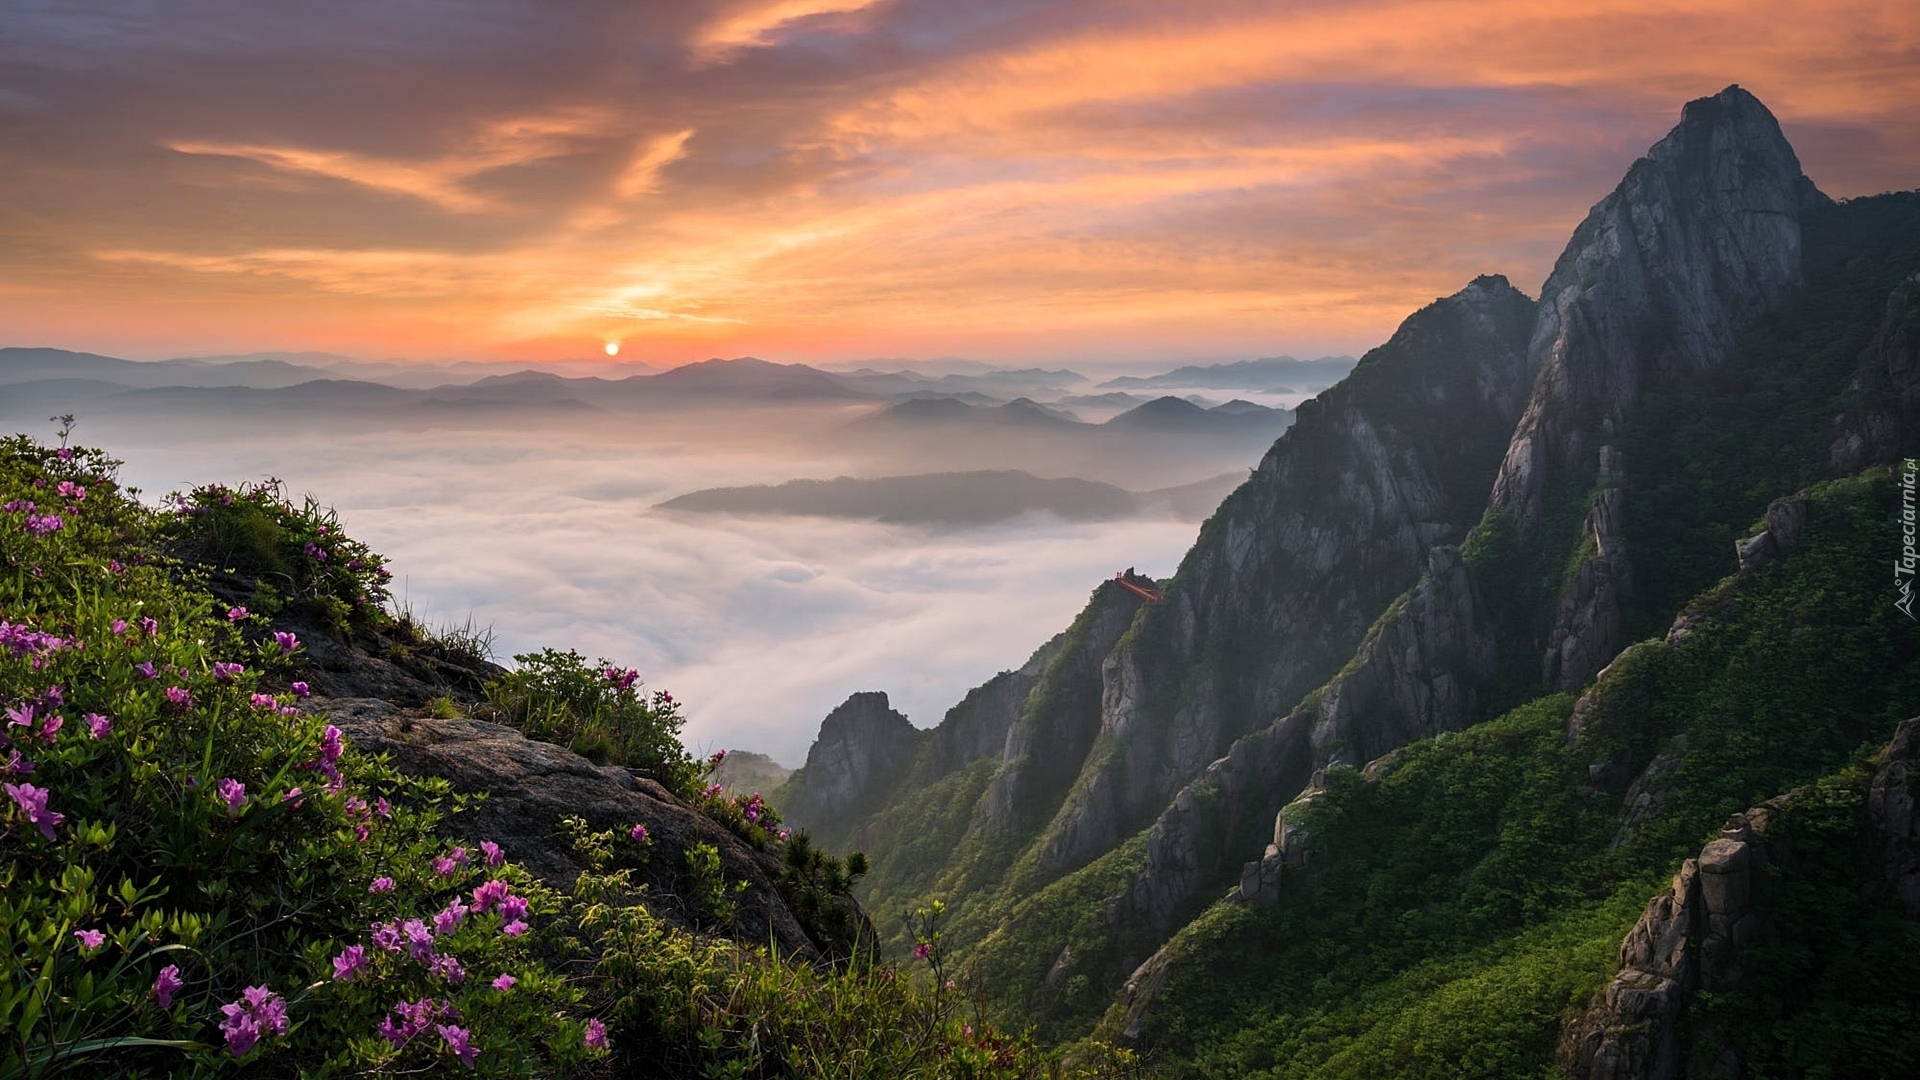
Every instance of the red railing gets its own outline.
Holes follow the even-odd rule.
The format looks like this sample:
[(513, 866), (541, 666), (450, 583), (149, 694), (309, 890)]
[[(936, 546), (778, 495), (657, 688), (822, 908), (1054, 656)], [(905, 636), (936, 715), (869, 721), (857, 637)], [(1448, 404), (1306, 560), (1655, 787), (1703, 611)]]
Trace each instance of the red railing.
[(1157, 603), (1163, 599), (1163, 594), (1160, 590), (1138, 584), (1129, 579), (1124, 571), (1116, 573), (1113, 580), (1124, 588), (1137, 595), (1149, 602)]

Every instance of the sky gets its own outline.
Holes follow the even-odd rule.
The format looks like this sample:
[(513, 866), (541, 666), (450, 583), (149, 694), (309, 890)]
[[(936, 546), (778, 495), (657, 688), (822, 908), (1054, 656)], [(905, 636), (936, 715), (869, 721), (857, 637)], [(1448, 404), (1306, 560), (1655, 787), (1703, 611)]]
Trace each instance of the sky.
[(1692, 99), (1740, 82), (1774, 109), (1816, 183), (1838, 197), (1920, 186), (1920, 5), (1908, 0), (1350, 0), (1212, 0), (332, 0), (324, 5), (241, 0), (0, 0), (0, 344), (58, 346), (139, 358), (270, 350), (325, 350), (363, 357), (534, 362), (602, 355), (656, 366), (745, 353), (789, 362), (958, 356), (1001, 362), (1128, 365), (1364, 351), (1414, 308), (1493, 271), (1534, 292), (1574, 224)]

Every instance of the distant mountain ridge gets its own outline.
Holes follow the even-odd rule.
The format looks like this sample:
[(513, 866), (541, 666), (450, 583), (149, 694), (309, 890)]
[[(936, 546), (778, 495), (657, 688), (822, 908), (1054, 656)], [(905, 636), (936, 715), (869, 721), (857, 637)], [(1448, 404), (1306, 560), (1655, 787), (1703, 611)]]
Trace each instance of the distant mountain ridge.
[(691, 512), (814, 516), (886, 522), (957, 526), (991, 524), (1035, 512), (1045, 512), (1073, 521), (1107, 520), (1159, 512), (1195, 521), (1205, 516), (1241, 481), (1237, 473), (1176, 487), (1136, 492), (1108, 484), (1074, 478), (1040, 478), (1016, 469), (858, 479), (844, 476), (830, 480), (793, 480), (780, 484), (706, 489), (682, 495), (658, 504), (660, 509)]
[(1117, 377), (1097, 384), (1100, 389), (1200, 388), (1273, 392), (1312, 392), (1331, 386), (1349, 373), (1357, 362), (1350, 356), (1330, 356), (1307, 361), (1281, 356), (1202, 366), (1188, 365), (1159, 375)]

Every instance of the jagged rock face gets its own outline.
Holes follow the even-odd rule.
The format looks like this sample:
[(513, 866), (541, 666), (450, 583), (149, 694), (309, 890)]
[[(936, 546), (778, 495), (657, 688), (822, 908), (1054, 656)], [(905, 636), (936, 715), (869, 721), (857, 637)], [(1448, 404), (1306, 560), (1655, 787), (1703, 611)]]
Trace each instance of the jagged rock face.
[[(1580, 1080), (1668, 1080), (1688, 1074), (1688, 1062), (1710, 1062), (1712, 1075), (1740, 1075), (1739, 1056), (1710, 1031), (1688, 1032), (1681, 1019), (1694, 993), (1736, 985), (1742, 977), (1742, 952), (1775, 932), (1755, 891), (1767, 866), (1792, 861), (1792, 836), (1778, 821), (1794, 802), (1790, 793), (1731, 817), (1717, 838), (1707, 843), (1696, 858), (1685, 860), (1669, 891), (1655, 898), (1621, 944), (1619, 972), (1583, 1012), (1563, 1025), (1555, 1063)], [(1920, 819), (1913, 810), (1920, 785), (1920, 718), (1905, 720), (1883, 752), (1868, 790), (1863, 847), (1878, 858), (1861, 892), (1887, 886), (1897, 894), (1908, 918), (1920, 918)]]
[(1433, 545), (1459, 540), (1473, 521), (1533, 375), (1524, 350), (1534, 305), (1503, 279), (1489, 276), (1411, 316), (1388, 343), (1368, 354), (1347, 381), (1301, 407), (1295, 425), (1267, 454), (1252, 477), (1222, 505), (1182, 564), (1162, 603), (1151, 606), (1102, 669), (1099, 748), (1044, 837), (1040, 866), (1052, 874), (1077, 868), (1141, 826), (1241, 735), (1270, 723), (1345, 660), (1382, 607), (1417, 580)]
[(904, 780), (925, 736), (904, 715), (892, 709), (885, 692), (855, 692), (826, 717), (804, 765), (783, 790), (784, 811), (791, 820), (814, 831), (824, 839), (844, 834), (863, 813), (871, 811)]
[(1633, 165), (1617, 189), (1593, 208), (1577, 230), (1542, 289), (1539, 318), (1529, 348), (1542, 373), (1500, 468), (1490, 502), (1512, 510), (1523, 531), (1540, 516), (1547, 486), (1555, 473), (1590, 469), (1607, 424), (1621, 420), (1647, 385), (1659, 379), (1708, 371), (1726, 359), (1742, 332), (1801, 280), (1801, 209), (1821, 197), (1806, 177), (1773, 116), (1757, 99), (1737, 86), (1685, 105), (1681, 124)]
[[(1732, 351), (1740, 335), (1801, 280), (1801, 210), (1824, 199), (1803, 174), (1796, 156), (1765, 105), (1737, 86), (1686, 105), (1680, 125), (1636, 163), (1616, 190), (1589, 212), (1543, 287), (1539, 318), (1530, 347), (1542, 374), (1493, 485), (1491, 507), (1510, 512), (1521, 536), (1540, 525), (1549, 488), (1594, 469), (1596, 452), (1649, 386), (1717, 368)], [(1602, 491), (1590, 507), (1584, 530), (1601, 541), (1560, 597), (1542, 666), (1547, 688), (1576, 691), (1621, 649), (1632, 570), (1619, 535), (1622, 492), (1615, 486)]]
[(1920, 274), (1915, 274), (1893, 290), (1874, 341), (1870, 368), (1865, 377), (1885, 388), (1887, 400), (1854, 416), (1842, 417), (1843, 431), (1830, 447), (1830, 461), (1837, 471), (1852, 471), (1868, 463), (1893, 463), (1911, 443), (1913, 431), (1920, 428)]
[(807, 959), (846, 953), (849, 943), (814, 942), (781, 897), (775, 884), (783, 868), (777, 855), (753, 848), (720, 824), (686, 805), (658, 784), (621, 767), (597, 765), (561, 747), (530, 740), (511, 728), (469, 719), (441, 719), (402, 709), (385, 700), (314, 698), (310, 707), (337, 725), (355, 748), (365, 753), (387, 753), (402, 773), (448, 779), (456, 793), (486, 793), (486, 799), (475, 810), (449, 819), (447, 829), (468, 844), (490, 839), (552, 887), (568, 891), (584, 866), (572, 853), (558, 825), (562, 817), (579, 816), (594, 830), (617, 829), (623, 834), (635, 824), (646, 824), (654, 846), (640, 877), (649, 887), (649, 908), (657, 915), (686, 927), (700, 917), (683, 906), (693, 892), (680, 879), (686, 867), (684, 851), (695, 843), (711, 844), (719, 851), (727, 880), (748, 883), (739, 897), (732, 935), (744, 943), (766, 945), (770, 937), (783, 952)]
[[(1133, 624), (1144, 599), (1114, 582), (1101, 583), (1073, 626), (1059, 641), (1023, 705), (1020, 716), (1006, 736), (1002, 765), (980, 803), (980, 824), (995, 829), (1029, 828), (1043, 823), (1078, 775), (1101, 727), (1104, 665), (1122, 634)], [(1150, 579), (1135, 578), (1136, 583), (1154, 588)]]

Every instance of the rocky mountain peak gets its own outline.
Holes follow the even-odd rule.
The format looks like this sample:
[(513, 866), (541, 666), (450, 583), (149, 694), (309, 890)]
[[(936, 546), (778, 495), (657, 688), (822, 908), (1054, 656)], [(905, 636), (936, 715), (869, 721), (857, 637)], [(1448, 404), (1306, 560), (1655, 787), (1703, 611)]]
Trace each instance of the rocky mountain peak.
[(1579, 226), (1542, 289), (1540, 314), (1529, 348), (1541, 374), (1494, 484), (1492, 505), (1510, 510), (1523, 531), (1540, 518), (1545, 491), (1556, 476), (1594, 469), (1600, 447), (1649, 382), (1713, 369), (1732, 351), (1740, 333), (1801, 280), (1801, 211), (1823, 197), (1806, 177), (1774, 117), (1758, 99), (1737, 86), (1687, 104), (1681, 123), (1649, 150)]
[(888, 794), (915, 758), (922, 735), (903, 714), (892, 708), (886, 692), (856, 692), (826, 716), (801, 771), (805, 784), (795, 786), (792, 810), (798, 820), (829, 820), (866, 809)]

